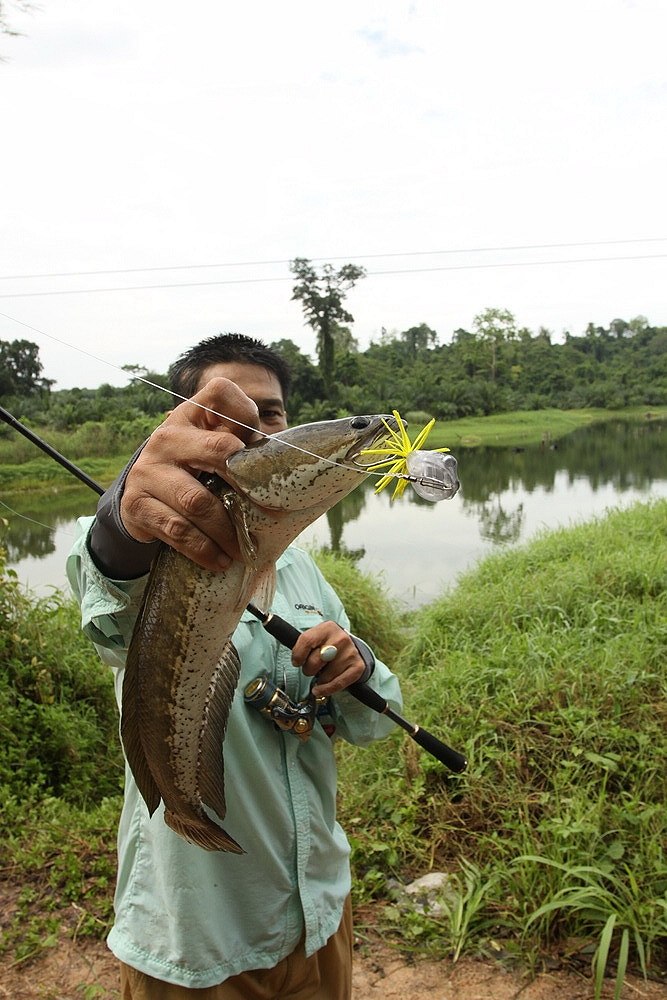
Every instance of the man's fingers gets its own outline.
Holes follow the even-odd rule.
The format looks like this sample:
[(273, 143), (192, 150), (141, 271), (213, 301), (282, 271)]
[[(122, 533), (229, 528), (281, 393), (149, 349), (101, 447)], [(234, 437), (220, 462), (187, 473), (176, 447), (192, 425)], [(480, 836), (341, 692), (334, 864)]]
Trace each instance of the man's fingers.
[(154, 497), (143, 497), (136, 503), (141, 512), (137, 518), (137, 523), (151, 523), (151, 534), (139, 528), (130, 533), (139, 541), (145, 542), (159, 540), (173, 548), (204, 568), (213, 571), (217, 571), (228, 568), (233, 558), (239, 558), (240, 554), (233, 527), (229, 523), (227, 513), (219, 500), (210, 494), (211, 499), (219, 509), (217, 513), (221, 522), (227, 522), (229, 533), (223, 533), (223, 545), (217, 544), (210, 535), (199, 529), (196, 524), (184, 516), (177, 514), (171, 507)]
[[(334, 622), (325, 622), (305, 631), (297, 640), (292, 651), (292, 660), (295, 665), (301, 667), (305, 675), (318, 677), (312, 692), (317, 696), (327, 697), (343, 690), (362, 676), (366, 666), (349, 634)], [(335, 656), (330, 652), (335, 646)]]
[(120, 507), (121, 518), (127, 532), (138, 541), (162, 540), (206, 569), (219, 570), (241, 555), (235, 530), (222, 504), (198, 479), (201, 472), (224, 474), (227, 460), (255, 437), (259, 418), (256, 404), (235, 383), (223, 378), (214, 378), (192, 398), (201, 407), (184, 400), (153, 433), (127, 474)]
[(240, 558), (240, 553), (236, 532), (223, 505), (217, 497), (187, 471), (176, 467), (165, 468), (162, 476), (151, 476), (150, 472), (137, 469), (131, 483), (129, 479), (121, 503), (121, 517), (128, 534), (140, 541), (159, 540), (182, 552), (207, 569), (217, 569), (228, 566), (230, 558)]
[(172, 416), (176, 421), (207, 428), (224, 427), (244, 442), (248, 443), (254, 437), (259, 425), (259, 416), (256, 404), (233, 382), (225, 378), (217, 377), (208, 382), (206, 386), (192, 397), (190, 401), (184, 401), (173, 411)]
[(136, 464), (153, 478), (154, 472), (149, 466), (160, 466), (166, 464), (210, 472), (223, 471), (227, 458), (244, 447), (244, 441), (234, 433), (218, 430), (193, 428), (191, 424), (181, 424), (174, 419), (169, 419), (155, 429)]

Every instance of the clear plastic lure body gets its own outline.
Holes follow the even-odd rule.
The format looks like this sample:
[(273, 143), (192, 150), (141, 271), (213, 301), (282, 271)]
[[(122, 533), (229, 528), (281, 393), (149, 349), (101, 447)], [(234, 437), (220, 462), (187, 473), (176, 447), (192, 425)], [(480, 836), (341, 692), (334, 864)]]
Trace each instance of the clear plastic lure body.
[(412, 487), (417, 494), (424, 499), (433, 502), (450, 499), (457, 493), (460, 484), (458, 479), (457, 462), (453, 455), (435, 451), (416, 450), (409, 453), (405, 460)]

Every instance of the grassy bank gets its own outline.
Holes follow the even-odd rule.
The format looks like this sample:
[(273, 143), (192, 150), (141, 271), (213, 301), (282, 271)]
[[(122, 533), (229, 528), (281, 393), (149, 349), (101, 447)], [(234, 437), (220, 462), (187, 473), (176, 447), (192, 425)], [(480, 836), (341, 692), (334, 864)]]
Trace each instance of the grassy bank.
[[(323, 567), (344, 597), (355, 627), (393, 662), (402, 678), (406, 716), (469, 756), (467, 773), (451, 776), (401, 731), (370, 749), (340, 748), (340, 813), (353, 847), (354, 897), (360, 931), (369, 901), (386, 934), (404, 948), (444, 955), (484, 952), (535, 964), (543, 954), (595, 963), (598, 974), (630, 964), (658, 975), (667, 965), (667, 674), (667, 501), (615, 512), (593, 523), (548, 534), (522, 548), (485, 560), (450, 593), (406, 621), (398, 621), (386, 596), (350, 564), (323, 555)], [(15, 918), (6, 930), (6, 945), (19, 959), (47, 943), (58, 920), (80, 933), (102, 933), (109, 919), (120, 766), (117, 751), (109, 679), (77, 632), (76, 614), (68, 604), (25, 601), (5, 579), (0, 636), (2, 678), (0, 765), (0, 859), (6, 892), (18, 896)], [(450, 875), (439, 913), (420, 913), (393, 899), (392, 879), (403, 883), (434, 869)], [(51, 733), (58, 753), (48, 747), (39, 732)], [(98, 735), (80, 722), (99, 718)], [(98, 778), (92, 782), (85, 767), (93, 762)]]
[[(5, 463), (0, 466), (0, 490), (3, 497), (30, 494), (32, 499), (56, 492), (61, 495), (80, 490), (81, 486), (72, 473), (56, 463), (52, 458), (33, 458), (29, 461), (18, 463)], [(106, 487), (114, 480), (126, 463), (131, 453), (123, 455), (99, 458), (86, 458), (76, 464), (95, 481)]]
[(625, 955), (635, 964), (666, 970), (667, 954), (667, 502), (612, 513), (601, 521), (548, 534), (521, 549), (487, 559), (451, 592), (416, 616), (410, 641), (398, 663), (411, 718), (469, 756), (468, 773), (454, 778), (399, 736), (393, 750), (374, 746), (364, 758), (350, 751), (344, 772), (343, 811), (353, 838), (358, 890), (385, 893), (388, 869), (401, 879), (433, 869), (455, 873), (442, 916), (432, 920), (389, 906), (386, 923), (397, 938), (451, 952), (470, 947), (532, 956), (553, 948), (585, 954), (596, 948), (600, 968), (609, 953), (622, 969)]
[[(106, 486), (113, 480), (142, 441), (146, 439), (157, 422), (147, 416), (130, 421), (86, 422), (75, 431), (69, 432), (40, 427), (31, 428), (35, 434), (68, 459), (78, 465), (90, 476)], [(0, 425), (0, 489), (4, 494), (27, 491), (42, 492), (49, 490), (64, 491), (75, 482), (71, 474), (53, 459), (45, 456), (38, 447), (14, 429)]]
[(484, 446), (513, 447), (536, 445), (555, 441), (580, 428), (595, 423), (602, 423), (618, 419), (641, 422), (667, 419), (667, 407), (658, 407), (651, 409), (636, 407), (617, 411), (601, 409), (519, 411), (482, 417), (471, 417), (436, 424), (428, 440), (428, 448), (447, 446), (453, 448)]

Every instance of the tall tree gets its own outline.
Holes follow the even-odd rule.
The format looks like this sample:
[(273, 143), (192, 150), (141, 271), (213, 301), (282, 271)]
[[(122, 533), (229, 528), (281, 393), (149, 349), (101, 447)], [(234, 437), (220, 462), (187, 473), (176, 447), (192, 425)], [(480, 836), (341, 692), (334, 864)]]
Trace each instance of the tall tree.
[(498, 370), (498, 357), (503, 344), (516, 339), (517, 334), (514, 316), (508, 310), (495, 308), (488, 308), (473, 318), (473, 326), (477, 334), (488, 347), (490, 352), (489, 373), (491, 382), (496, 382)]
[(346, 294), (366, 273), (365, 269), (353, 264), (347, 264), (337, 270), (330, 264), (321, 265), (320, 274), (307, 258), (295, 258), (290, 264), (290, 270), (298, 280), (293, 289), (292, 299), (301, 301), (307, 323), (315, 330), (317, 337), (317, 354), (326, 394), (329, 399), (334, 396), (334, 374), (336, 334), (342, 324), (352, 323), (355, 319), (343, 305)]
[(411, 360), (415, 360), (419, 353), (425, 351), (434, 346), (437, 342), (437, 333), (425, 323), (420, 324), (412, 327), (400, 334), (401, 340), (405, 343), (408, 354)]

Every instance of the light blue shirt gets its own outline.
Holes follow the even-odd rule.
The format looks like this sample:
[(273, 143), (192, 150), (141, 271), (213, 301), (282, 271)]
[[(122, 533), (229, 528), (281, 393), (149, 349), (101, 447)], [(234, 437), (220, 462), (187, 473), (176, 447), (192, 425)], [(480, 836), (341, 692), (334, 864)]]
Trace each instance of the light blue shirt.
[[(223, 827), (247, 852), (243, 855), (204, 851), (180, 839), (163, 821), (162, 805), (151, 819), (130, 772), (126, 766), (125, 799), (118, 834), (118, 874), (115, 898), (115, 922), (107, 942), (118, 959), (154, 977), (186, 987), (209, 988), (244, 970), (273, 967), (295, 949), (304, 930), (307, 956), (322, 947), (339, 926), (345, 900), (350, 891), (349, 844), (336, 818), (336, 762), (332, 741), (318, 721), (307, 743), (279, 729), (243, 702), (244, 687), (263, 670), (296, 701), (306, 698), (311, 681), (292, 665), (290, 651), (276, 642), (249, 612), (244, 612), (233, 639), (241, 660), (241, 675), (230, 715), (224, 745), (227, 812)], [(126, 653), (147, 578), (119, 582), (106, 579), (94, 565), (85, 543), (92, 518), (79, 519), (79, 534), (67, 562), (68, 577), (81, 605), (83, 630), (94, 642), (103, 661), (114, 667), (116, 694), (119, 705)], [(292, 545), (277, 562), (277, 592), (271, 610), (302, 630), (329, 619), (348, 629), (349, 622), (341, 602), (307, 553)], [(329, 711), (336, 736), (362, 746), (388, 733), (394, 725), (343, 691), (330, 700)], [(396, 710), (402, 708), (397, 678), (379, 661), (370, 683)]]

